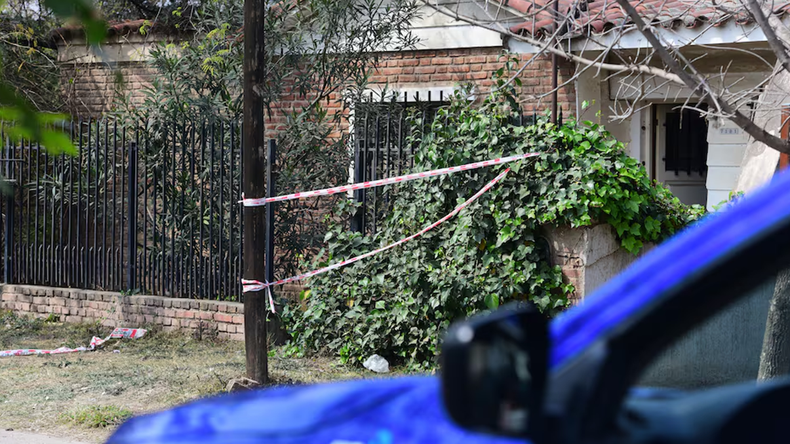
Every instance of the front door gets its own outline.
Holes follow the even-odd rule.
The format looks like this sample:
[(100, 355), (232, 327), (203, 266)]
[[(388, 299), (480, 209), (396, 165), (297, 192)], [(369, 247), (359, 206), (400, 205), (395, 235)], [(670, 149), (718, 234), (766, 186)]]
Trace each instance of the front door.
[(680, 109), (681, 105), (659, 105), (655, 107), (656, 125), (656, 138), (654, 147), (656, 171), (656, 179), (664, 184), (685, 204), (697, 204), (705, 206), (707, 199), (706, 179), (707, 175), (707, 154), (708, 150), (707, 133), (707, 123), (704, 117), (697, 111), (686, 109)]

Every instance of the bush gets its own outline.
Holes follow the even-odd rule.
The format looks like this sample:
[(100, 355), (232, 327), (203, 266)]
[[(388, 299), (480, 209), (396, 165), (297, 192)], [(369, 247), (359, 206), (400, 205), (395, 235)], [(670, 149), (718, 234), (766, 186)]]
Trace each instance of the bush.
[[(545, 226), (587, 226), (597, 223), (612, 224), (623, 247), (636, 254), (646, 242), (659, 242), (702, 214), (702, 208), (684, 206), (664, 186), (649, 179), (645, 171), (603, 127), (591, 122), (570, 122), (558, 127), (541, 118), (534, 126), (512, 125), (515, 106), (512, 90), (494, 94), (477, 107), (460, 98), (437, 115), (430, 129), (421, 134), (416, 124), (414, 142), (420, 144), (415, 156), (415, 170), (428, 170), (520, 153), (541, 152), (540, 156), (510, 164), (511, 172), (496, 186), (453, 219), (402, 247), (339, 270), (315, 277), (309, 283), (310, 290), (303, 293), (308, 308), (304, 311), (290, 309), (284, 314), (296, 345), (309, 352), (328, 351), (356, 364), (374, 352), (415, 369), (431, 367), (438, 350), (440, 333), (454, 320), (516, 300), (531, 300), (549, 317), (566, 307), (573, 286), (564, 283), (560, 268), (549, 264), (548, 244), (541, 235)], [(475, 193), (508, 166), (500, 166), (401, 184), (394, 191), (395, 203), (380, 232), (372, 238), (344, 230), (338, 224), (326, 235), (327, 251), (320, 266), (363, 253), (410, 235), (449, 213), (455, 206)], [(345, 211), (354, 211), (353, 204), (345, 201)]]

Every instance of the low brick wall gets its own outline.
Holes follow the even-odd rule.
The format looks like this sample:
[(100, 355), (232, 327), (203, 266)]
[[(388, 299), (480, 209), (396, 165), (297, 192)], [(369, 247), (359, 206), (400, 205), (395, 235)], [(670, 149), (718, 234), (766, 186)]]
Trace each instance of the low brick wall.
[(133, 295), (122, 295), (118, 293), (88, 290), (16, 285), (3, 285), (0, 309), (11, 310), (18, 313), (44, 317), (52, 314), (59, 315), (61, 320), (67, 322), (99, 322), (109, 327), (141, 327), (145, 325), (159, 325), (166, 331), (182, 330), (188, 333), (200, 328), (212, 330), (216, 329), (218, 337), (235, 340), (244, 340), (244, 326), (243, 303), (181, 299), (155, 296)]

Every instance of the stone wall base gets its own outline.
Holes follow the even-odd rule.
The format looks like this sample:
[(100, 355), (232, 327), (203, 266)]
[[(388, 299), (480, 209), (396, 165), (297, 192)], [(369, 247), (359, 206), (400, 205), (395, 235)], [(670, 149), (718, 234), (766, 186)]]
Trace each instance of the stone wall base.
[(244, 316), (242, 303), (216, 301), (183, 299), (140, 295), (123, 295), (119, 293), (89, 290), (46, 287), (8, 284), (2, 286), (2, 297), (0, 301), (0, 310), (11, 310), (20, 314), (28, 314), (38, 317), (46, 317), (52, 314), (59, 316), (62, 322), (100, 322), (107, 327), (141, 327), (145, 325), (159, 325), (165, 331), (180, 331), (191, 333), (199, 329), (206, 331), (216, 331), (217, 337), (234, 340), (244, 340)]

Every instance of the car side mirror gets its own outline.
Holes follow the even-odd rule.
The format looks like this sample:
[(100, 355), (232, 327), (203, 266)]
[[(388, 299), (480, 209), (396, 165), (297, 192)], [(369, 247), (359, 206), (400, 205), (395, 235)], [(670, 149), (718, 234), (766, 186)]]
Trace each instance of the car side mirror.
[(546, 390), (548, 362), (548, 321), (532, 304), (518, 303), (456, 323), (448, 330), (442, 347), (441, 364), (441, 376), (444, 405), (452, 420), (465, 429), (493, 434), (529, 438), (532, 442), (543, 443), (544, 429), (544, 397)]

